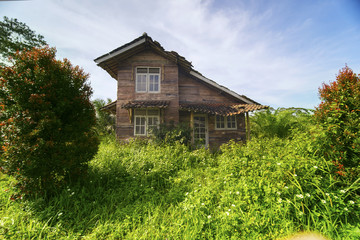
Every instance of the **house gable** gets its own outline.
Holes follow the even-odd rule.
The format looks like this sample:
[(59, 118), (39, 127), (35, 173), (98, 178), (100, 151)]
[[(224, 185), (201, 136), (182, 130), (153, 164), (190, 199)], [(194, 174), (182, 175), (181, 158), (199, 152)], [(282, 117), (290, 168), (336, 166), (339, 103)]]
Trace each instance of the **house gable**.
[[(178, 65), (172, 61), (152, 49), (145, 49), (125, 59), (118, 63), (117, 72), (117, 79), (118, 83), (116, 108), (117, 122), (119, 127), (130, 134), (132, 133), (133, 125), (131, 117), (133, 109), (123, 107), (130, 102), (159, 101), (166, 101), (169, 103), (161, 111), (162, 115), (167, 116), (166, 121), (179, 122), (179, 115), (178, 108), (179, 110), (178, 79)], [(148, 92), (136, 92), (136, 69), (144, 67), (159, 68), (160, 72), (160, 87), (159, 92), (154, 93)], [(137, 107), (142, 105), (133, 105)]]
[(192, 64), (183, 57), (174, 51), (165, 51), (163, 47), (156, 41), (152, 41), (154, 40), (145, 33), (143, 35), (136, 39), (114, 50), (95, 59), (94, 60), (97, 64), (109, 73), (113, 78), (117, 80), (117, 73), (118, 63), (129, 58), (130, 57), (136, 55), (141, 52), (145, 50), (150, 49), (159, 55), (179, 65), (184, 69), (188, 71), (192, 70)]
[(179, 75), (179, 99), (180, 103), (199, 103), (203, 102), (214, 103), (239, 103), (246, 104), (246, 102), (241, 100), (235, 96), (231, 95), (216, 87), (207, 83), (200, 79), (190, 74), (180, 70)]
[(194, 129), (193, 136), (195, 140), (201, 136), (206, 136), (206, 144), (217, 146), (231, 139), (245, 140), (245, 116), (248, 122), (248, 112), (260, 109), (267, 108), (247, 97), (236, 93), (225, 87), (205, 77), (192, 68), (192, 64), (174, 51), (165, 51), (160, 44), (145, 34), (144, 35), (94, 60), (97, 64), (109, 73), (118, 82), (117, 95), (117, 100), (103, 108), (116, 113), (117, 136), (121, 139), (137, 136), (148, 136), (147, 126), (152, 126), (162, 122), (168, 123), (172, 122), (176, 123), (181, 122), (187, 123)]

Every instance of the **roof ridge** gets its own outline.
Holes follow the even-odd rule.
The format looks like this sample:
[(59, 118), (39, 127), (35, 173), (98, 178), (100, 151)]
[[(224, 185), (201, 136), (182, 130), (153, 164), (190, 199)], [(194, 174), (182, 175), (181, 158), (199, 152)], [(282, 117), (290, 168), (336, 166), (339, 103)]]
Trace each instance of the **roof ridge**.
[(213, 80), (207, 78), (199, 72), (193, 68), (192, 63), (182, 56), (175, 51), (166, 51), (162, 45), (157, 41), (153, 40), (145, 31), (141, 36), (113, 50), (108, 53), (101, 56), (93, 60), (97, 63), (97, 64), (109, 73), (112, 77), (116, 79), (117, 74), (108, 67), (104, 62), (109, 60), (131, 49), (143, 44), (147, 44), (144, 46), (152, 46), (154, 49), (159, 51), (171, 60), (174, 61), (192, 76), (218, 89), (239, 100), (249, 104), (253, 104), (260, 105), (259, 103), (249, 98), (244, 95), (241, 95), (233, 91), (226, 87), (219, 84)]

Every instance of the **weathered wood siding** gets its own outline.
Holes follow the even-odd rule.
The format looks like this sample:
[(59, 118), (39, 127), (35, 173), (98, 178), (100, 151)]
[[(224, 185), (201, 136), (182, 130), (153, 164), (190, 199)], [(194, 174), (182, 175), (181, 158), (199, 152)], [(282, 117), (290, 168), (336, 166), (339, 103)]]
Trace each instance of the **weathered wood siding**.
[[(215, 128), (216, 120), (215, 115), (208, 115), (208, 128), (209, 144), (210, 148), (215, 149), (216, 149), (221, 145), (228, 142), (229, 140), (242, 141), (246, 142), (245, 114), (241, 114), (241, 115), (236, 116), (237, 128), (236, 130), (219, 130)], [(179, 118), (180, 122), (190, 123), (191, 114), (187, 111), (180, 111), (180, 113)]]
[(233, 102), (236, 103), (240, 101), (227, 94), (222, 93), (220, 90), (206, 84), (186, 73), (179, 71), (179, 98), (180, 102), (210, 102), (225, 103), (223, 102), (229, 103)]
[(215, 129), (215, 125), (216, 121), (214, 115), (209, 115), (208, 118), (208, 123), (209, 143), (210, 147), (215, 149), (219, 147), (222, 144), (226, 143), (230, 140), (240, 141), (244, 141), (245, 143), (246, 137), (245, 118), (244, 114), (241, 114), (236, 116), (237, 129), (235, 130), (219, 130)]
[[(146, 50), (118, 63), (117, 81), (118, 80), (116, 115), (117, 133), (118, 138), (124, 140), (134, 136), (134, 128), (133, 121), (130, 121), (128, 110), (121, 108), (122, 105), (132, 100), (165, 100), (170, 101), (169, 106), (163, 112), (162, 119), (167, 123), (174, 122), (176, 123), (181, 122), (190, 123), (190, 112), (182, 111), (179, 112), (179, 101), (186, 102), (202, 103), (206, 102), (229, 103), (241, 103), (239, 100), (227, 94), (223, 93), (219, 90), (181, 71), (176, 63), (172, 62), (151, 50)], [(244, 115), (237, 116), (237, 130), (215, 130), (215, 115), (208, 115), (208, 124), (209, 144), (211, 148), (216, 148), (231, 139), (238, 140), (245, 140), (245, 119)], [(136, 93), (135, 87), (136, 73), (136, 67), (159, 67), (161, 72), (160, 93)]]
[[(118, 73), (117, 108), (116, 106), (117, 114), (117, 136), (121, 139), (126, 139), (134, 136), (134, 127), (132, 122), (130, 122), (128, 110), (120, 108), (122, 105), (132, 100), (165, 100), (170, 101), (168, 108), (164, 110), (164, 119), (166, 123), (172, 121), (176, 123), (179, 122), (179, 102), (178, 79), (178, 68), (177, 64), (172, 62), (150, 50), (146, 50), (133, 56), (118, 64)], [(136, 73), (136, 67), (159, 67), (161, 72), (160, 93), (136, 93), (135, 87)]]
[[(188, 74), (179, 71), (179, 98), (180, 102), (186, 102), (203, 103), (207, 102), (216, 103), (244, 103), (225, 93), (220, 92), (219, 90), (211, 86), (196, 79)], [(218, 148), (222, 144), (227, 142), (232, 139), (238, 141), (246, 141), (246, 135), (245, 118), (244, 114), (242, 114), (237, 116), (237, 130), (219, 130), (215, 129), (215, 115), (208, 115), (208, 126), (209, 146), (212, 148)], [(180, 122), (190, 122), (190, 112), (181, 111), (180, 114)]]

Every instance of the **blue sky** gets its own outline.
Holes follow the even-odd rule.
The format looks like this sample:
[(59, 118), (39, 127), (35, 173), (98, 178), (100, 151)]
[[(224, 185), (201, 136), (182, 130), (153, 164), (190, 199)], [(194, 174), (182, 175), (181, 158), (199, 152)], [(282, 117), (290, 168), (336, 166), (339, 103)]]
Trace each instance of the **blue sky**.
[(130, 41), (146, 32), (166, 49), (176, 51), (194, 64), (195, 69), (207, 77), (236, 92), (247, 96), (262, 104), (274, 107), (296, 107), (313, 108), (319, 104), (318, 89), (323, 82), (334, 81), (339, 70), (346, 64), (356, 72), (360, 74), (360, 0), (248, 0), (244, 1), (238, 0), (112, 0), (30, 0), (28, 1), (0, 1), (0, 14), (26, 23), (29, 27), (45, 37), (50, 46), (56, 46), (58, 58), (67, 58), (74, 64), (83, 67), (86, 72), (90, 73), (90, 79), (94, 92), (93, 98), (116, 99), (116, 82), (92, 60)]

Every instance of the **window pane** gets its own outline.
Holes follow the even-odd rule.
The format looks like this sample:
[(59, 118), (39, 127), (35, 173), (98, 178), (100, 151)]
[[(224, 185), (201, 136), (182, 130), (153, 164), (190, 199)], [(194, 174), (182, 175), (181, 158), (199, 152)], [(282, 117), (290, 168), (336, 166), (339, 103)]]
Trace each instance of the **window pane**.
[(149, 75), (149, 92), (158, 92), (159, 90), (159, 75)]
[(216, 118), (216, 127), (219, 128), (225, 128), (225, 123), (224, 119), (225, 120), (224, 116), (221, 116), (217, 115)]
[(149, 128), (150, 126), (155, 127), (153, 126), (158, 126), (159, 118), (160, 117), (157, 116), (153, 117), (148, 117), (148, 124)]
[(160, 73), (160, 68), (149, 68), (149, 73)]
[(152, 110), (148, 110), (147, 114), (150, 115), (159, 115), (159, 110), (157, 109), (150, 109)]
[(227, 119), (227, 128), (231, 128), (232, 129), (236, 128), (236, 116), (228, 116)]
[(136, 114), (134, 115), (146, 115), (146, 109), (135, 109), (134, 113)]
[(141, 135), (145, 135), (145, 126), (141, 126), (140, 129), (140, 133)]
[(136, 81), (136, 91), (139, 92), (145, 92), (146, 90), (146, 75), (142, 74), (137, 74)]
[(135, 116), (135, 135), (145, 135), (145, 125), (146, 119), (145, 117), (141, 117)]
[(148, 132), (149, 130), (148, 134), (151, 134), (151, 132), (153, 129), (158, 127), (159, 119), (159, 117), (157, 116), (153, 116), (155, 117), (148, 117)]
[(140, 134), (140, 126), (136, 126), (135, 129), (135, 133), (136, 135)]
[(148, 71), (148, 69), (146, 68), (137, 68), (137, 73), (147, 73)]

